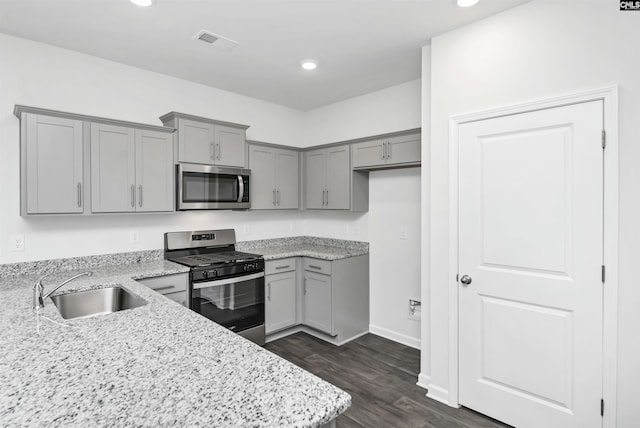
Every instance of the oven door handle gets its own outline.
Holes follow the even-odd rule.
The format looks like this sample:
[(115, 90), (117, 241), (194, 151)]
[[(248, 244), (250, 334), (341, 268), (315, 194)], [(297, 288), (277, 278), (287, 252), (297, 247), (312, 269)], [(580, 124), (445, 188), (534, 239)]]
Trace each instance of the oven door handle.
[(239, 203), (242, 202), (244, 195), (244, 183), (243, 176), (239, 175), (238, 176), (239, 190), (239, 194), (237, 202)]
[(219, 280), (206, 281), (193, 283), (193, 289), (199, 289), (219, 286), (247, 281), (264, 277), (265, 276), (264, 272), (254, 273), (256, 274), (238, 276)]

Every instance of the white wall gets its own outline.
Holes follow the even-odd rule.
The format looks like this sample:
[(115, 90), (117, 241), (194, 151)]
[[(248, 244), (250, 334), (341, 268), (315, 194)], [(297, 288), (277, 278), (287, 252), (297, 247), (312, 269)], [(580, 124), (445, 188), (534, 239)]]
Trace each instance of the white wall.
[(635, 271), (640, 255), (637, 244), (640, 240), (640, 149), (640, 51), (637, 45), (640, 35), (640, 27), (637, 13), (618, 11), (618, 2), (589, 1), (571, 2), (534, 1), (479, 22), (434, 38), (431, 45), (431, 178), (430, 217), (423, 220), (430, 225), (430, 258), (431, 274), (426, 288), (430, 286), (431, 332), (430, 344), (424, 348), (430, 355), (430, 368), (422, 367), (431, 377), (431, 385), (440, 391), (445, 398), (449, 388), (448, 361), (455, 356), (448, 355), (447, 271), (448, 263), (448, 118), (453, 115), (615, 84), (620, 85), (619, 100), (620, 253), (619, 322), (618, 427), (637, 426), (640, 416), (637, 398), (640, 394), (640, 341), (637, 334), (640, 321), (640, 290)]
[[(0, 34), (0, 202), (0, 263), (4, 263), (161, 248), (163, 232), (178, 230), (235, 228), (240, 240), (258, 239), (306, 234), (326, 237), (370, 241), (372, 250), (371, 301), (371, 323), (380, 334), (416, 346), (420, 343), (419, 323), (407, 319), (408, 297), (419, 297), (420, 253), (420, 169), (371, 173), (370, 178), (370, 213), (322, 212), (239, 212), (217, 211), (158, 214), (70, 216), (34, 218), (19, 217), (19, 120), (11, 113), (15, 104), (20, 104), (159, 125), (159, 116), (172, 110), (250, 125), (247, 135), (249, 139), (301, 147), (420, 127), (420, 80), (410, 82), (304, 113), (265, 102), (74, 52)], [(9, 252), (9, 240), (15, 234), (25, 235), (25, 252)], [(400, 225), (407, 227), (409, 239), (400, 242), (398, 235)], [(140, 242), (136, 244), (129, 243), (129, 232), (139, 231)], [(405, 254), (403, 269), (396, 268), (398, 254)]]
[[(126, 251), (163, 248), (162, 236), (165, 231), (231, 227), (235, 227), (241, 240), (300, 234), (303, 227), (302, 213), (296, 212), (191, 212), (172, 214), (109, 215), (78, 217), (23, 218), (19, 216), (19, 121), (12, 113), (15, 104), (20, 104), (159, 125), (159, 116), (173, 110), (250, 125), (247, 138), (296, 146), (299, 142), (302, 119), (301, 112), (265, 102), (74, 52), (0, 34), (0, 202), (0, 263), (4, 263)], [(15, 234), (25, 234), (25, 252), (9, 252), (9, 238)], [(139, 230), (139, 244), (129, 244), (130, 230)], [(247, 234), (240, 225), (250, 227)]]
[(420, 127), (421, 78), (385, 89), (306, 112), (303, 123), (304, 143), (305, 147), (341, 141)]

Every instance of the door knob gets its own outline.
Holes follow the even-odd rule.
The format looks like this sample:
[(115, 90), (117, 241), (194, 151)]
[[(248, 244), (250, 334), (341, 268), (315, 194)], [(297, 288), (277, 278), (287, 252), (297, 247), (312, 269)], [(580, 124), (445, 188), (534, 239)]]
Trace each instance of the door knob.
[(467, 285), (468, 285), (472, 282), (472, 278), (471, 277), (467, 275), (463, 275), (460, 280), (462, 284)]

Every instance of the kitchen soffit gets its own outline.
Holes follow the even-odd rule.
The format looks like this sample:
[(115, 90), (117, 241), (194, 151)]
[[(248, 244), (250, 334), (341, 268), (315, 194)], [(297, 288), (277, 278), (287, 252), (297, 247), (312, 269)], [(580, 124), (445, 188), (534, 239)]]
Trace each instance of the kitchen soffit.
[[(150, 8), (140, 8), (125, 0), (0, 0), (0, 32), (57, 46), (199, 83), (304, 111), (419, 78), (421, 73), (421, 47), (429, 43), (431, 37), (505, 10), (529, 0), (483, 0), (472, 8), (460, 8), (451, 0), (158, 0)], [(210, 45), (194, 40), (193, 35), (204, 28), (240, 43), (232, 50), (211, 49)], [(310, 73), (301, 69), (300, 61), (314, 57), (322, 66)]]

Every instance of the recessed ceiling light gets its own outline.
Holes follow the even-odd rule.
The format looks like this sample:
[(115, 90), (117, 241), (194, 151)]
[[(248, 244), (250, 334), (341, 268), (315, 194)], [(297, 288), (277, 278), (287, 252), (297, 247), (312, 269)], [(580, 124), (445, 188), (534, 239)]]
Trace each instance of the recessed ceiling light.
[(129, 0), (134, 4), (139, 6), (146, 7), (151, 6), (153, 4), (153, 0)]
[(316, 69), (317, 65), (317, 62), (314, 60), (304, 60), (301, 65), (303, 69), (308, 70), (312, 70)]
[(457, 0), (457, 5), (460, 7), (470, 7), (478, 3), (479, 0)]

